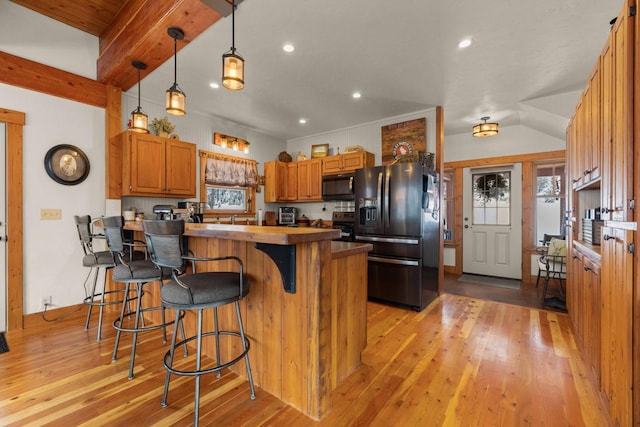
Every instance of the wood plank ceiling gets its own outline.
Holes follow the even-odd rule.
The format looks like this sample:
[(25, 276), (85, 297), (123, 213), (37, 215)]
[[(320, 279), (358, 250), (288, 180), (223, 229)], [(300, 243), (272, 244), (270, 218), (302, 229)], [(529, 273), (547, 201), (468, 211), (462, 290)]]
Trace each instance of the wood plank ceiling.
[(226, 0), (194, 0), (88, 0), (84, 1), (70, 0), (10, 0), (15, 3), (93, 35), (99, 37), (99, 54), (97, 62), (97, 81), (118, 87), (125, 91), (137, 83), (137, 70), (131, 66), (133, 60), (143, 61), (148, 68), (140, 74), (144, 77), (173, 56), (174, 41), (167, 33), (168, 27), (178, 27), (184, 31), (186, 37), (176, 45), (179, 50), (232, 10)]

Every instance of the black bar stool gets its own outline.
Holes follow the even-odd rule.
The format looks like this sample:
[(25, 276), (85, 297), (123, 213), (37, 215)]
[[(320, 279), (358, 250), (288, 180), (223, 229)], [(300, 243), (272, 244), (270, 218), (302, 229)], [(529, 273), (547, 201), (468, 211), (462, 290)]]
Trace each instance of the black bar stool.
[[(138, 333), (159, 329), (163, 329), (163, 342), (167, 343), (166, 332), (166, 326), (164, 306), (152, 307), (142, 307), (143, 286), (147, 283), (161, 280), (163, 274), (170, 275), (170, 270), (157, 267), (152, 261), (146, 258), (144, 251), (134, 250), (138, 247), (146, 248), (146, 243), (126, 242), (123, 233), (124, 220), (122, 216), (115, 216), (102, 218), (107, 245), (118, 261), (113, 271), (113, 280), (125, 284), (124, 295), (120, 316), (113, 323), (113, 327), (117, 330), (113, 353), (112, 361), (117, 360), (117, 356), (121, 332), (133, 333), (129, 373), (128, 378), (134, 379), (134, 365)], [(162, 322), (158, 324), (145, 325), (144, 313), (161, 309)], [(132, 292), (136, 293), (136, 303), (134, 312), (129, 307), (128, 301), (134, 299), (130, 296)], [(133, 325), (129, 326), (125, 325), (133, 317)]]
[[(121, 296), (124, 290), (106, 290), (106, 283), (107, 271), (115, 266), (115, 261), (110, 251), (94, 251), (93, 246), (93, 240), (95, 236), (93, 229), (93, 224), (90, 215), (74, 216), (75, 223), (84, 254), (82, 261), (82, 265), (90, 269), (84, 284), (85, 292), (86, 296), (82, 302), (88, 306), (87, 315), (85, 323), (85, 330), (88, 330), (93, 307), (99, 307), (99, 311), (97, 335), (97, 341), (101, 341), (101, 336), (103, 313), (104, 306), (115, 304), (122, 304)], [(98, 277), (103, 270), (103, 281), (101, 291), (96, 292)], [(121, 294), (117, 299), (112, 299), (108, 300), (110, 294)], [(92, 280), (91, 291), (87, 290), (87, 285)]]
[[(239, 301), (249, 293), (249, 279), (243, 272), (243, 264), (240, 258), (232, 256), (213, 258), (204, 258), (184, 255), (183, 242), (184, 220), (149, 220), (142, 223), (151, 260), (159, 267), (172, 269), (171, 279), (163, 280), (161, 291), (162, 302), (164, 306), (175, 310), (174, 332), (172, 338), (170, 349), (164, 356), (164, 365), (167, 372), (161, 406), (166, 407), (171, 374), (195, 377), (195, 396), (194, 425), (199, 425), (200, 376), (215, 372), (219, 377), (222, 370), (244, 359), (251, 393), (251, 399), (256, 398), (248, 354), (250, 343), (245, 335), (240, 310)], [(175, 347), (196, 340), (196, 353), (195, 370), (180, 370), (172, 367), (174, 358)], [(176, 333), (186, 309), (197, 311), (197, 334), (176, 343)], [(226, 305), (234, 302), (239, 331), (220, 331), (218, 325), (218, 307)], [(242, 352), (229, 361), (221, 361), (219, 338), (222, 335), (237, 337), (242, 344)], [(209, 369), (202, 369), (201, 359), (202, 347), (202, 337), (215, 336), (216, 354), (216, 365)], [(195, 271), (195, 262), (211, 262), (214, 261), (231, 261), (237, 264), (238, 272), (223, 271), (199, 273)], [(214, 331), (202, 332), (203, 311), (209, 308), (213, 309)], [(183, 274), (184, 261), (190, 261), (193, 269), (192, 274)]]

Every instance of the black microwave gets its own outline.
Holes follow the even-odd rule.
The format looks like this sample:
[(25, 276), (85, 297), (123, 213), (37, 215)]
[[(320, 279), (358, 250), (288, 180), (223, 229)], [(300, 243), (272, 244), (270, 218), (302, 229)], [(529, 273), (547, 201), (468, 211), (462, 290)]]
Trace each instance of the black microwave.
[(346, 173), (348, 174), (343, 174), (323, 176), (322, 181), (322, 196), (324, 201), (339, 200), (354, 200), (354, 173)]

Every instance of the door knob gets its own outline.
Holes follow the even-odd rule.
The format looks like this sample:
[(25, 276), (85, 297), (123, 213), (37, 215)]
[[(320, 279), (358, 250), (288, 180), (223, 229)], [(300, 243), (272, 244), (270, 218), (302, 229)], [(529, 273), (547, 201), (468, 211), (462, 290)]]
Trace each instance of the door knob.
[(469, 225), (464, 225), (464, 228), (467, 229), (469, 228)]

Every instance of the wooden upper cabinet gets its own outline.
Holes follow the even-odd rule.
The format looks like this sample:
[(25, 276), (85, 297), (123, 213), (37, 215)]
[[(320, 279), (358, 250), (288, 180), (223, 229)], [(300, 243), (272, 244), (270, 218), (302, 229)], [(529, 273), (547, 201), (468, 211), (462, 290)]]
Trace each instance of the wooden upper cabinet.
[(613, 167), (612, 160), (612, 144), (613, 126), (612, 119), (613, 81), (613, 63), (612, 35), (611, 33), (600, 56), (600, 80), (601, 84), (600, 89), (601, 139), (601, 220), (610, 220), (612, 203), (611, 199), (612, 193), (612, 171)]
[(588, 157), (585, 161), (586, 171), (589, 175), (589, 181), (595, 181), (601, 178), (601, 153), (602, 149), (601, 126), (602, 119), (601, 112), (601, 83), (600, 66), (601, 60), (599, 57), (590, 76), (589, 84), (588, 115), (589, 119), (587, 124), (590, 135), (588, 142), (589, 142)]
[(304, 201), (322, 201), (322, 160), (319, 158), (314, 158), (309, 160), (297, 162), (298, 199)]
[(145, 134), (128, 131), (122, 134), (123, 159), (122, 170), (123, 174), (122, 191), (122, 196), (152, 196), (175, 197), (196, 197), (196, 144)]
[(285, 200), (286, 193), (287, 163), (276, 161), (272, 161), (268, 162), (265, 162), (264, 166), (265, 182), (265, 187), (264, 202), (269, 203), (279, 202)]
[(322, 162), (322, 175), (329, 175), (355, 171), (357, 169), (374, 165), (374, 154), (364, 151), (358, 151), (344, 154), (325, 157)]
[(291, 162), (286, 164), (287, 168), (286, 179), (286, 185), (284, 201), (296, 201), (298, 198), (298, 177), (297, 172), (298, 162)]

